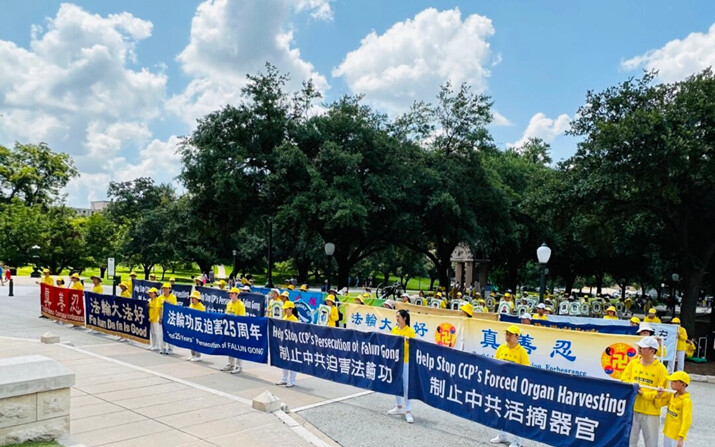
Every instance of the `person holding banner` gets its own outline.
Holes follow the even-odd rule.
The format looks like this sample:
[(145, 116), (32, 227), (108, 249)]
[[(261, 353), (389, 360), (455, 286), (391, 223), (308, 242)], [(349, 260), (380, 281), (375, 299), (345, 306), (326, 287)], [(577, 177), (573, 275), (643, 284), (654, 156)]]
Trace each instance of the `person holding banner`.
[(666, 384), (668, 373), (665, 366), (655, 357), (660, 345), (654, 336), (646, 336), (637, 343), (638, 357), (629, 362), (622, 374), (621, 381), (639, 385), (638, 392), (635, 400), (633, 422), (629, 443), (629, 447), (637, 447), (641, 431), (643, 435), (645, 447), (657, 447), (658, 441), (660, 410), (660, 401), (657, 397), (657, 388), (663, 388)]
[(128, 283), (126, 282), (122, 282), (119, 284), (120, 290), (120, 294), (119, 296), (123, 298), (133, 298), (129, 289), (130, 287)]
[(659, 388), (657, 396), (663, 405), (667, 405), (667, 410), (663, 433), (664, 433), (664, 447), (683, 447), (687, 434), (692, 423), (692, 402), (689, 394), (686, 390), (690, 382), (690, 378), (688, 374), (683, 371), (677, 371), (667, 377), (671, 383), (671, 387), (676, 393), (667, 393), (663, 395), (663, 388)]
[[(162, 298), (161, 296), (162, 304), (167, 302), (173, 305), (177, 305), (177, 299), (175, 295), (170, 291), (172, 290), (170, 284), (164, 283), (162, 286)], [(167, 343), (162, 340), (162, 349), (161, 353), (168, 355), (173, 353), (173, 346)]]
[[(202, 302), (200, 292), (195, 290), (191, 293), (190, 298), (191, 302), (189, 308), (200, 311), (205, 311), (205, 307)], [(201, 353), (192, 349), (190, 351), (191, 355), (185, 360), (196, 362), (201, 360)], [(166, 350), (162, 352), (167, 352)]]
[(96, 275), (92, 275), (91, 278), (93, 285), (91, 292), (101, 294), (103, 294), (103, 287), (101, 283), (101, 278)]
[(661, 321), (657, 314), (655, 307), (651, 307), (648, 312), (647, 316), (645, 317), (643, 321), (647, 323), (652, 323), (661, 324)]
[[(229, 302), (226, 304), (225, 313), (231, 315), (244, 316), (246, 315), (245, 306), (242, 301), (238, 298), (240, 291), (238, 288), (234, 287), (229, 290)], [(230, 357), (229, 355), (227, 365), (220, 370), (223, 371), (228, 371), (232, 374), (239, 374), (242, 370), (242, 360), (235, 357)]]
[(676, 351), (676, 365), (675, 367), (676, 371), (683, 371), (684, 369), (685, 352), (687, 348), (687, 344), (688, 338), (686, 329), (680, 325), (680, 319), (676, 317), (671, 320), (671, 324), (679, 324), (678, 335)]
[(48, 269), (44, 269), (43, 271), (43, 275), (44, 275), (41, 281), (42, 284), (45, 284), (50, 286), (54, 286), (54, 282), (50, 274), (50, 270)]
[(539, 303), (536, 307), (537, 313), (533, 314), (532, 319), (535, 320), (547, 320), (546, 309), (546, 305), (543, 303)]
[[(505, 343), (499, 346), (495, 353), (495, 359), (519, 364), (527, 366), (530, 366), (530, 361), (528, 353), (524, 347), (520, 345), (519, 341), (520, 331), (519, 327), (515, 325), (510, 325), (505, 332)], [(515, 435), (510, 435), (509, 433), (502, 431), (495, 437), (490, 440), (490, 443), (496, 444), (503, 443), (509, 443), (509, 447), (522, 447), (521, 439)]]
[(411, 401), (408, 397), (409, 371), (409, 338), (415, 338), (416, 334), (410, 323), (410, 315), (407, 310), (401, 309), (396, 312), (396, 326), (391, 329), (391, 334), (404, 337), (404, 351), (403, 374), (403, 396), (396, 396), (396, 406), (387, 412), (388, 415), (398, 415), (405, 414), (405, 418), (408, 423), (413, 423), (414, 421), (411, 411)]
[[(282, 377), (280, 381), (275, 384), (278, 385), (285, 385), (287, 388), (294, 387), (297, 373), (298, 372), (287, 369), (282, 369)], [(298, 322), (298, 320), (294, 313), (295, 311), (295, 304), (291, 301), (287, 300), (283, 305), (283, 310), (284, 314), (282, 319), (293, 322)]]
[(333, 294), (329, 294), (324, 298), (325, 302), (330, 308), (327, 325), (329, 327), (337, 327), (337, 323), (339, 319), (339, 314), (337, 306), (335, 304), (335, 297)]
[(634, 316), (629, 320), (631, 326), (640, 326), (641, 321), (640, 320), (639, 318)]
[[(150, 325), (150, 344), (149, 351), (160, 351), (160, 353), (165, 354), (162, 350), (163, 338), (162, 330), (160, 320), (163, 307), (163, 302), (158, 295), (158, 290), (152, 286), (148, 292), (149, 299), (148, 308), (148, 313)], [(125, 283), (121, 283), (125, 285), (125, 289), (122, 293), (127, 292)]]
[(70, 276), (70, 283), (68, 288), (76, 290), (84, 290), (84, 287), (80, 280), (79, 274), (75, 273)]

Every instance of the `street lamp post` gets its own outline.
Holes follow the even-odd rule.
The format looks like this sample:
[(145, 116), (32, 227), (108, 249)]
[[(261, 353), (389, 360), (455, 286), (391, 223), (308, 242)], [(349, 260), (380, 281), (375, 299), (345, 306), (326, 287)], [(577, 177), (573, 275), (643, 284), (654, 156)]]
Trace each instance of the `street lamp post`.
[(272, 275), (272, 220), (269, 219), (268, 224), (269, 233), (268, 234), (268, 262), (267, 279), (266, 288), (273, 288)]
[(672, 313), (674, 318), (675, 316), (675, 306), (678, 302), (677, 301), (677, 287), (676, 287), (679, 280), (679, 274), (675, 273), (674, 272), (671, 276), (672, 282), (671, 294), (672, 300)]
[(537, 249), (537, 258), (540, 265), (540, 290), (539, 294), (540, 300), (540, 304), (544, 302), (545, 279), (546, 269), (546, 265), (550, 258), (551, 254), (551, 250), (545, 243), (541, 243), (543, 244)]
[(327, 266), (327, 277), (328, 283), (326, 292), (330, 290), (331, 276), (331, 271), (332, 257), (334, 253), (335, 249), (335, 244), (328, 242), (324, 247), (328, 265)]
[(33, 252), (32, 258), (34, 263), (33, 272), (31, 272), (30, 277), (36, 278), (40, 278), (41, 276), (39, 262), (39, 250), (41, 247), (37, 245), (34, 245), (30, 248), (34, 251)]

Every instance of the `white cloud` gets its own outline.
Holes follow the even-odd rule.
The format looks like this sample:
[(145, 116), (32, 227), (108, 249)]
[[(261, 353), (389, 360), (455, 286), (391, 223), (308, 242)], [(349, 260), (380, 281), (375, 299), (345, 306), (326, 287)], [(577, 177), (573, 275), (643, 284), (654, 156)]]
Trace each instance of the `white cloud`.
[(570, 128), (571, 118), (566, 114), (561, 114), (555, 119), (548, 118), (540, 112), (533, 115), (522, 136), (519, 140), (513, 143), (507, 143), (506, 147), (519, 147), (528, 141), (529, 138), (539, 138), (543, 140), (547, 143), (553, 142), (555, 138), (563, 133)]
[[(70, 204), (85, 205), (87, 198), (96, 199), (105, 197), (108, 181), (117, 178), (114, 171), (131, 172), (134, 177), (143, 173), (131, 169), (144, 166), (125, 161), (152, 154), (150, 123), (159, 117), (164, 107), (167, 77), (163, 72), (156, 73), (144, 68), (135, 67), (137, 43), (151, 36), (152, 23), (125, 12), (104, 17), (90, 13), (75, 5), (62, 3), (54, 18), (47, 18), (43, 26), (33, 25), (29, 49), (22, 48), (11, 42), (0, 40), (0, 110), (0, 144), (11, 145), (15, 140), (30, 143), (46, 142), (54, 151), (70, 153), (82, 175), (67, 188)], [(161, 150), (161, 157), (153, 157), (161, 168), (151, 172), (170, 175), (179, 168), (169, 169), (164, 163), (174, 159)]]
[(512, 124), (510, 120), (496, 110), (492, 109), (492, 113), (493, 117), (492, 124), (495, 126), (511, 126)]
[(662, 48), (651, 50), (645, 53), (622, 62), (622, 68), (629, 71), (642, 68), (649, 70), (658, 70), (658, 77), (665, 82), (679, 81), (708, 67), (715, 66), (715, 24), (713, 24), (706, 33), (692, 33), (682, 40), (676, 39), (665, 44)]
[(298, 89), (303, 80), (312, 79), (319, 91), (328, 90), (328, 83), (324, 76), (317, 72), (312, 64), (303, 60), (299, 50), (293, 46), (293, 31), (288, 24), (292, 14), (308, 11), (316, 18), (329, 21), (332, 17), (332, 11), (328, 0), (257, 0), (234, 2), (223, 0), (207, 0), (198, 7), (192, 22), (190, 42), (177, 57), (183, 71), (193, 78), (185, 90), (170, 99), (166, 107), (191, 125), (198, 118), (227, 104), (240, 102), (240, 89), (245, 85), (246, 75), (264, 71), (265, 62), (275, 65), (281, 73), (290, 73), (291, 79), (288, 89)]
[(500, 57), (493, 57), (488, 39), (496, 32), (489, 18), (474, 14), (462, 19), (460, 9), (441, 11), (430, 8), (418, 13), (415, 17), (395, 24), (380, 36), (374, 31), (363, 38), (359, 48), (347, 54), (342, 63), (331, 72), (334, 77), (342, 77), (353, 92), (366, 94), (366, 100), (391, 113), (403, 112), (417, 99), (431, 100), (437, 94), (439, 86), (448, 80), (457, 85), (463, 82), (470, 84), (478, 91), (484, 91), (487, 87), (487, 79), (490, 75), (489, 67), (498, 62)]

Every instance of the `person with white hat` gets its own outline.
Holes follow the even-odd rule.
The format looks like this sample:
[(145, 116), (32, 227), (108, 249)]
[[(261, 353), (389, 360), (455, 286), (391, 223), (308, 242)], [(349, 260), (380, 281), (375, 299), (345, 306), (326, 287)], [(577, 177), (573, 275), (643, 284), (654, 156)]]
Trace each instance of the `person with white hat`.
[(671, 383), (671, 387), (676, 393), (667, 393), (663, 394), (664, 389), (660, 388), (657, 395), (663, 405), (667, 405), (667, 409), (664, 427), (663, 431), (664, 435), (664, 447), (682, 447), (687, 437), (687, 433), (692, 423), (692, 402), (690, 398), (690, 393), (685, 390), (690, 385), (690, 377), (685, 371), (677, 371), (667, 377)]
[(536, 307), (537, 313), (533, 314), (532, 319), (535, 320), (547, 320), (547, 316), (545, 312), (546, 310), (546, 305), (543, 303), (539, 303)]
[[(505, 343), (498, 347), (495, 354), (495, 359), (530, 366), (530, 361), (527, 350), (519, 344), (520, 328), (515, 325), (511, 325), (505, 331)], [(501, 443), (509, 443), (509, 447), (522, 447), (521, 439), (517, 435), (512, 435), (503, 431), (489, 441), (494, 444)]]
[[(621, 375), (621, 381), (656, 388), (663, 388), (666, 384), (668, 373), (665, 367), (656, 357), (659, 346), (658, 340), (652, 336), (643, 337), (637, 344), (638, 357), (630, 361)], [(660, 403), (657, 397), (657, 389), (643, 388), (639, 386), (638, 393), (635, 400), (633, 422), (629, 442), (629, 447), (637, 447), (641, 432), (643, 436), (645, 447), (657, 447), (660, 416)]]

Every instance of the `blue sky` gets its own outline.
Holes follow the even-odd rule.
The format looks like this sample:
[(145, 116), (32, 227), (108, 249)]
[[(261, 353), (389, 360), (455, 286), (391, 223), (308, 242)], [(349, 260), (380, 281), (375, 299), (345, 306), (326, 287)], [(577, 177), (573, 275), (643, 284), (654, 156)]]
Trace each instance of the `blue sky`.
[(303, 78), (313, 78), (329, 102), (344, 94), (364, 93), (366, 102), (393, 115), (405, 110), (414, 99), (432, 99), (444, 81), (467, 82), (492, 97), (496, 119), (490, 130), (500, 148), (517, 145), (528, 137), (540, 137), (552, 144), (554, 160), (566, 158), (575, 151), (576, 140), (563, 134), (589, 89), (600, 90), (649, 69), (659, 69), (661, 81), (674, 82), (715, 63), (715, 2), (434, 1), (334, 0), (95, 1), (3, 0), (0, 28), (0, 132), (0, 144), (46, 141), (53, 149), (72, 154), (82, 175), (67, 188), (68, 204), (85, 207), (90, 200), (104, 200), (109, 180), (127, 180), (143, 175), (170, 182), (181, 169), (175, 150), (181, 136), (190, 133), (197, 117), (237, 100), (246, 73), (256, 73), (266, 60), (291, 73), (296, 87)]

